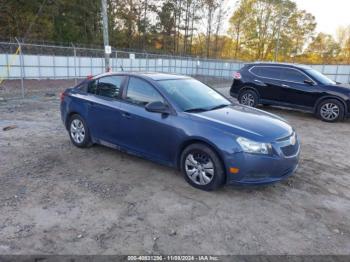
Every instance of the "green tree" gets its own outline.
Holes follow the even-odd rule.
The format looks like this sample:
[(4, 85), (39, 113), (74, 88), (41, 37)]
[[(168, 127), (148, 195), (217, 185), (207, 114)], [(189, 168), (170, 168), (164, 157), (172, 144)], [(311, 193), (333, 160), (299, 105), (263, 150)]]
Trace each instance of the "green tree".
[(316, 63), (331, 64), (335, 63), (336, 59), (339, 54), (341, 50), (340, 46), (339, 45), (330, 34), (319, 33), (312, 42), (311, 42), (306, 51), (306, 55), (309, 57), (309, 61), (313, 63)]
[(211, 54), (210, 51), (212, 49), (211, 42), (211, 38), (213, 31), (213, 24), (215, 12), (217, 9), (219, 5), (218, 4), (218, 0), (203, 0), (203, 4), (205, 12), (206, 22), (206, 57), (210, 57)]
[(241, 0), (237, 2), (237, 7), (230, 20), (229, 34), (232, 35), (236, 43), (236, 58), (241, 50), (245, 48), (245, 53), (249, 55), (251, 59), (262, 60), (271, 60), (274, 55), (274, 51), (279, 38), (280, 49), (285, 56), (291, 56), (291, 54), (301, 50), (305, 42), (311, 37), (316, 25), (314, 16), (304, 11), (298, 10), (295, 2), (288, 0)]
[(162, 49), (166, 51), (170, 51), (175, 49), (175, 46), (173, 46), (173, 42), (172, 40), (175, 33), (175, 9), (173, 1), (168, 0), (163, 3), (160, 9), (157, 13), (157, 27), (159, 30), (161, 35)]
[(251, 13), (252, 11), (253, 5), (253, 1), (237, 1), (236, 4), (236, 8), (234, 12), (229, 21), (230, 25), (228, 32), (230, 36), (231, 35), (235, 42), (235, 47), (234, 58), (236, 59), (239, 57), (241, 49), (241, 42), (244, 42), (244, 39), (241, 39), (246, 35), (242, 33), (245, 29), (246, 24), (248, 20), (245, 14), (246, 12)]
[(346, 27), (339, 27), (337, 30), (337, 39), (341, 49), (339, 56), (340, 55), (339, 59), (344, 63), (350, 64), (350, 25)]

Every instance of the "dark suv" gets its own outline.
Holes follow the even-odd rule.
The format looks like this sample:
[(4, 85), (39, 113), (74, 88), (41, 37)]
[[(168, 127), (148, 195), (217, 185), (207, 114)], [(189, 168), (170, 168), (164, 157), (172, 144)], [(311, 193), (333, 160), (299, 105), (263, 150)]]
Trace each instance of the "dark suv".
[(241, 104), (255, 107), (259, 104), (266, 105), (274, 105), (304, 110), (314, 113), (322, 120), (328, 122), (336, 122), (342, 120), (350, 115), (350, 86), (342, 84), (336, 83), (317, 71), (309, 67), (298, 65), (274, 63), (252, 63), (246, 65), (240, 70), (234, 74), (234, 80), (230, 92), (231, 96), (236, 97)]

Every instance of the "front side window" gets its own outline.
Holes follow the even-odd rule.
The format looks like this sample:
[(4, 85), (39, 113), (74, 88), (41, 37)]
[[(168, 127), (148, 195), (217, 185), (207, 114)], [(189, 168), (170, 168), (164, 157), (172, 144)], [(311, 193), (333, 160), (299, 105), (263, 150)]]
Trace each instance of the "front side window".
[(256, 66), (251, 69), (251, 72), (256, 75), (260, 77), (268, 78), (273, 79), (281, 79), (281, 75), (283, 71), (281, 68), (275, 67), (270, 67)]
[(149, 103), (152, 102), (159, 101), (164, 102), (164, 99), (154, 87), (145, 81), (141, 79), (133, 77), (130, 77), (126, 94), (126, 100), (131, 103), (144, 106)]
[(285, 69), (284, 71), (283, 69), (282, 78), (283, 80), (291, 82), (304, 83), (304, 81), (308, 79), (309, 78), (300, 72), (296, 70), (290, 69)]
[(330, 79), (329, 78), (318, 71), (313, 69), (308, 69), (310, 70), (306, 70), (306, 72), (319, 82), (325, 85), (334, 85), (337, 83)]
[(98, 80), (97, 89), (97, 95), (110, 98), (118, 98), (120, 93), (121, 86), (124, 79), (124, 76), (106, 76), (108, 77), (103, 77)]

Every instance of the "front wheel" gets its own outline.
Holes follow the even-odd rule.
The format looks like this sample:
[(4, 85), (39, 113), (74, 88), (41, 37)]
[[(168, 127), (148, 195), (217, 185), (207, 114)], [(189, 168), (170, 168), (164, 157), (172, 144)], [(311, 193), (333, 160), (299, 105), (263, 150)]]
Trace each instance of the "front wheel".
[(181, 156), (181, 170), (183, 174), (186, 181), (191, 185), (196, 188), (207, 191), (211, 191), (217, 189), (222, 186), (225, 180), (225, 173), (220, 160), (216, 153), (209, 147), (203, 144), (196, 143), (189, 146), (184, 150)]
[(258, 104), (258, 96), (255, 91), (249, 90), (245, 90), (240, 93), (238, 100), (240, 104), (252, 107), (256, 107)]
[(322, 101), (319, 105), (317, 111), (318, 117), (322, 120), (326, 122), (332, 122), (330, 123), (337, 122), (343, 120), (344, 116), (344, 108), (343, 104), (339, 101), (334, 99), (329, 99)]

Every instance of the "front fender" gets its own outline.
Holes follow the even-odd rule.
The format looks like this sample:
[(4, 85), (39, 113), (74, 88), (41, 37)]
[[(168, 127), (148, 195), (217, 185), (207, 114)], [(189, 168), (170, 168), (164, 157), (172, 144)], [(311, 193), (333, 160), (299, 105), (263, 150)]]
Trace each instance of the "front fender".
[(344, 106), (344, 108), (345, 112), (349, 113), (350, 105), (350, 99), (344, 95), (338, 94), (328, 94), (319, 98), (316, 102), (313, 109), (314, 113), (317, 113), (318, 106), (323, 100), (330, 99), (335, 99), (340, 101)]
[(198, 133), (194, 131), (187, 135), (186, 137), (180, 145), (177, 151), (177, 164), (176, 162), (177, 167), (180, 167), (180, 161), (181, 155), (184, 149), (191, 144), (196, 143), (203, 143), (207, 145), (213, 149), (217, 153), (225, 167), (226, 170), (227, 166), (225, 160), (228, 156), (240, 151), (240, 147), (236, 141), (236, 136), (232, 134), (227, 133), (212, 127), (208, 126), (205, 128), (198, 129)]

